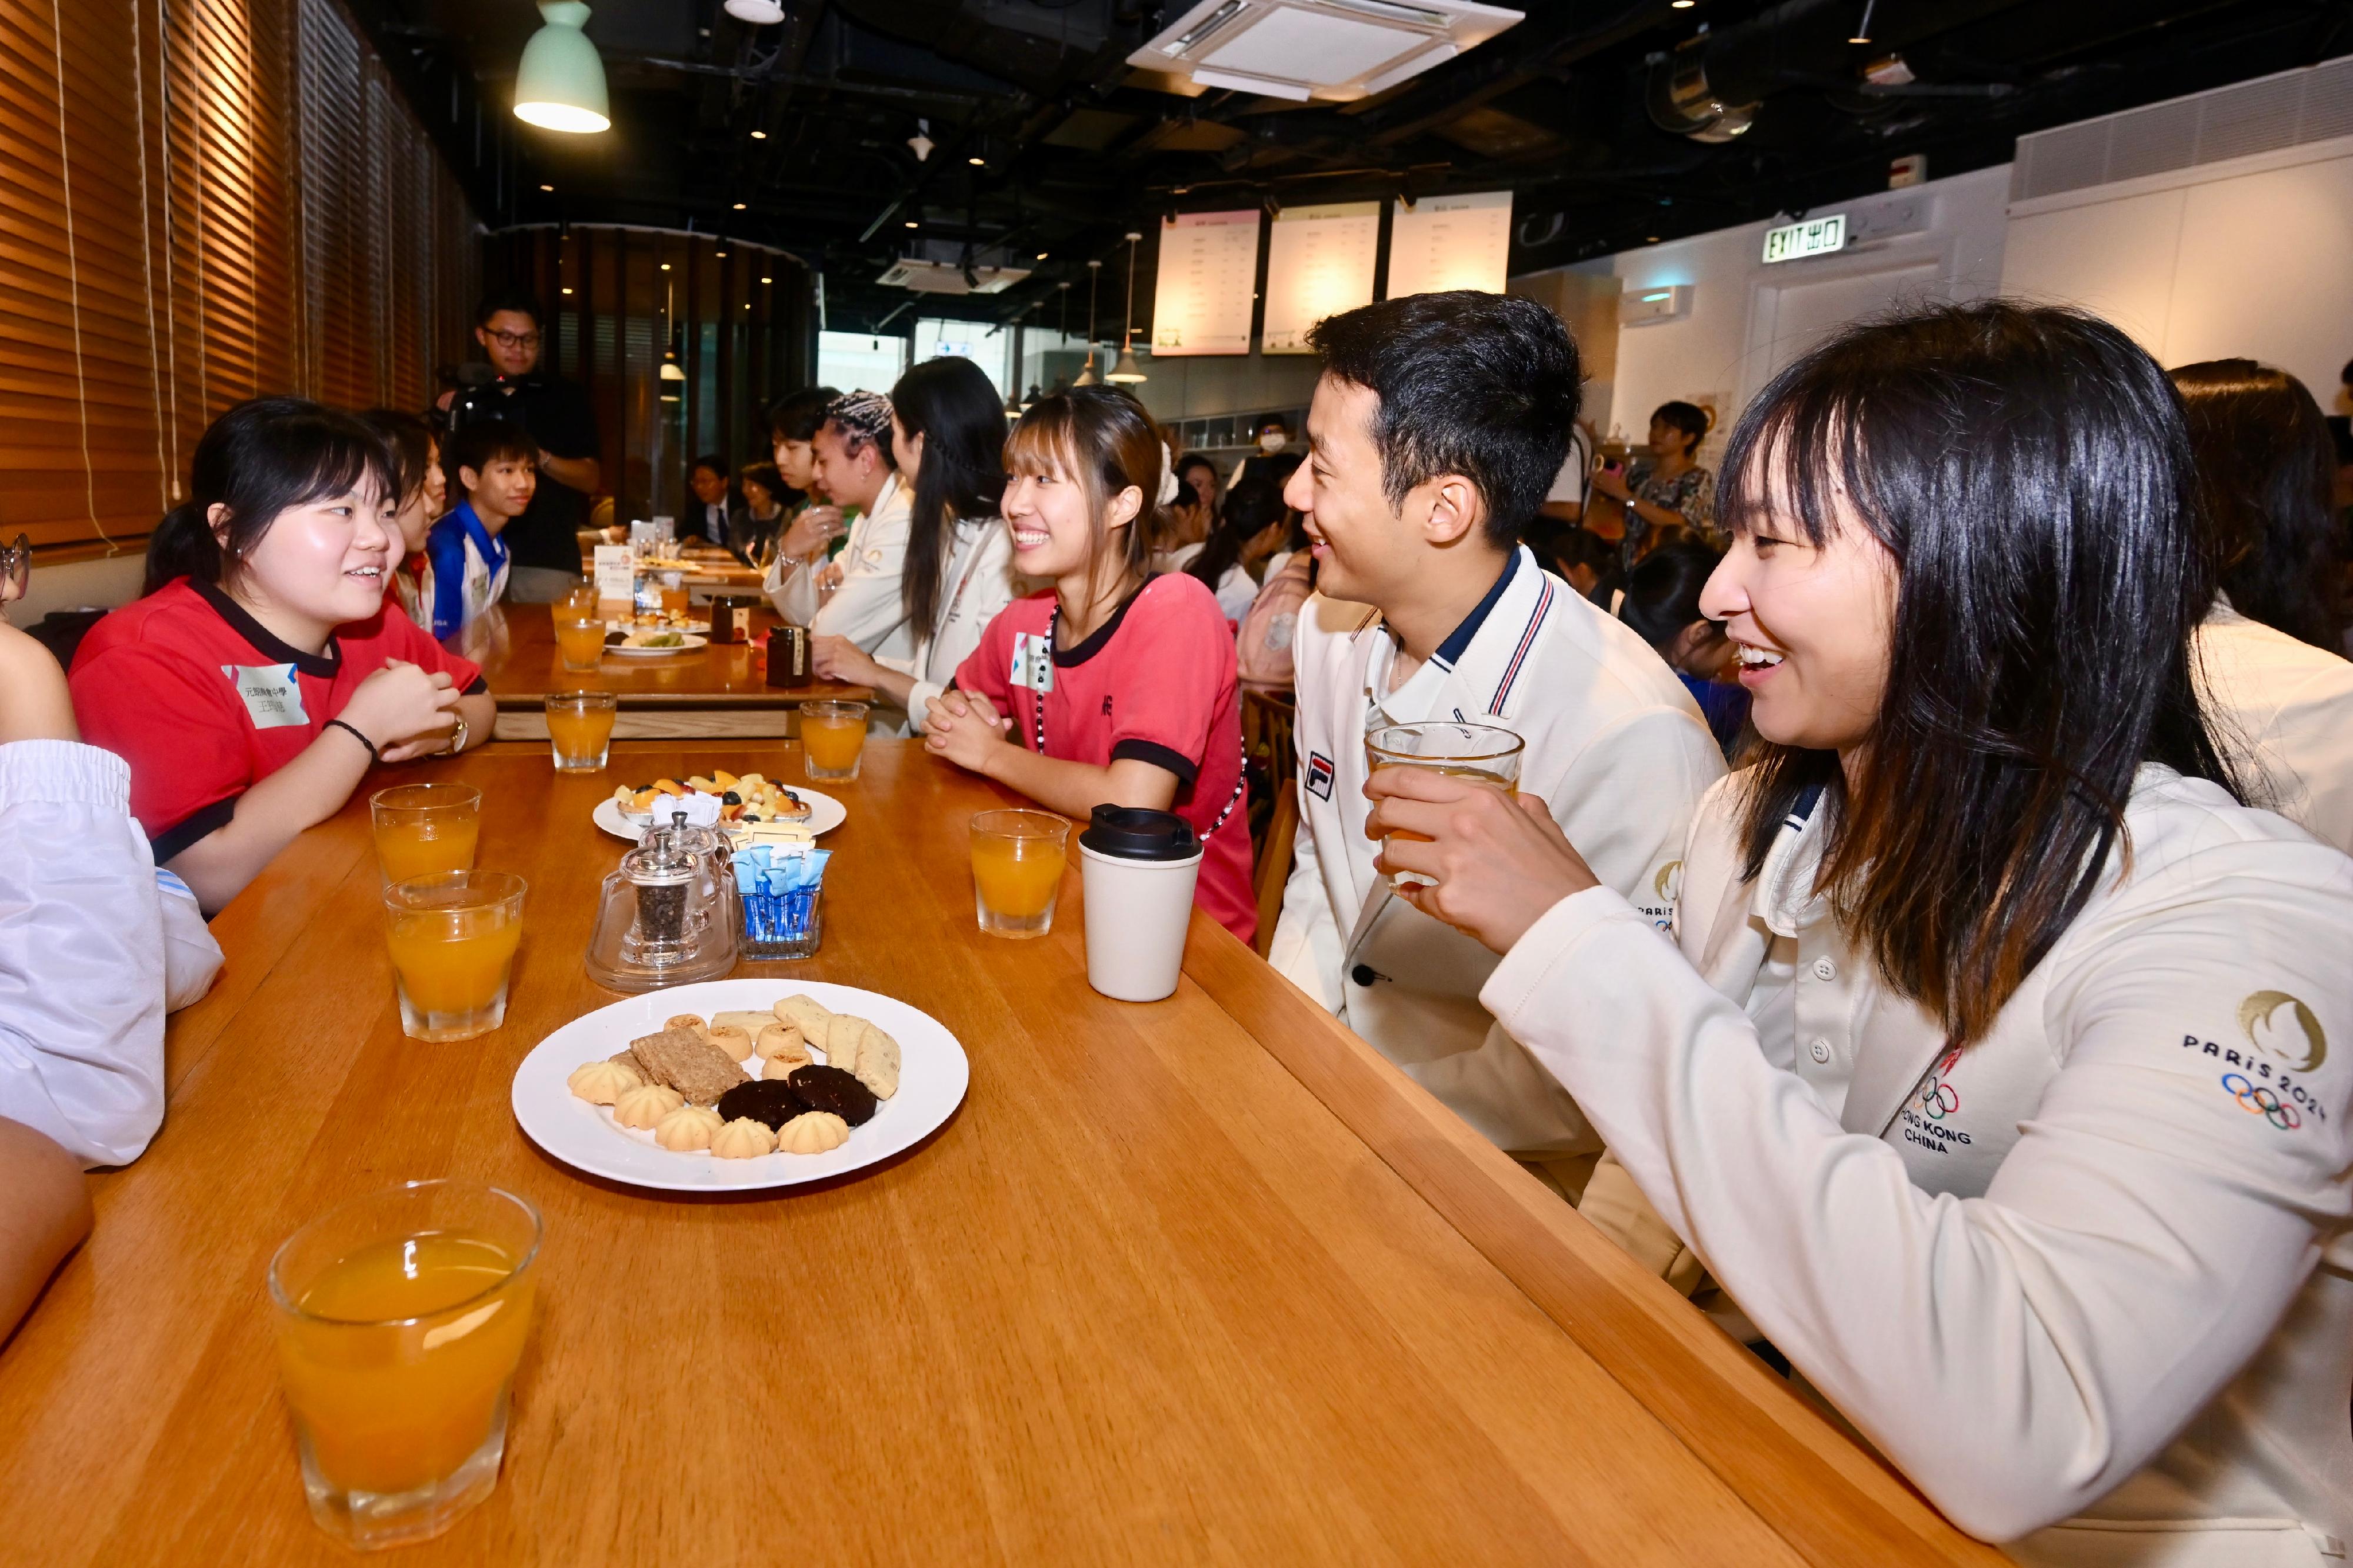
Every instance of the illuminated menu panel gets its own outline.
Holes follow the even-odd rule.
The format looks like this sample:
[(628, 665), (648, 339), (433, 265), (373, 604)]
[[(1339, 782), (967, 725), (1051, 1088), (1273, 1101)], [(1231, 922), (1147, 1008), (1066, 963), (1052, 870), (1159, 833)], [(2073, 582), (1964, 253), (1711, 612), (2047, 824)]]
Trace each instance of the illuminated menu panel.
[(1254, 208), (1237, 211), (1181, 214), (1162, 223), (1150, 347), (1155, 356), (1246, 354), (1250, 352), (1261, 212)]
[(1504, 191), (1423, 197), (1409, 210), (1400, 199), (1393, 205), (1391, 248), (1387, 284), (1387, 298), (1452, 289), (1475, 289), (1496, 293), (1504, 291), (1511, 229), (1512, 193)]
[(1309, 353), (1305, 334), (1320, 320), (1372, 301), (1378, 237), (1379, 208), (1377, 201), (1283, 209), (1271, 226), (1261, 350), (1268, 354)]

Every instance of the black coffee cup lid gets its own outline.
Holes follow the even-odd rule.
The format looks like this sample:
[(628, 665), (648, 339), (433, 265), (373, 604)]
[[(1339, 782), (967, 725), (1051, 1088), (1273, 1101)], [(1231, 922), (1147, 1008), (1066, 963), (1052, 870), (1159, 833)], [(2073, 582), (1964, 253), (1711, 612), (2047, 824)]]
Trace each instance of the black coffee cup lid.
[(1201, 849), (1200, 842), (1188, 823), (1173, 812), (1102, 804), (1092, 809), (1090, 826), (1080, 836), (1082, 847), (1111, 858), (1145, 861), (1177, 861), (1190, 858)]

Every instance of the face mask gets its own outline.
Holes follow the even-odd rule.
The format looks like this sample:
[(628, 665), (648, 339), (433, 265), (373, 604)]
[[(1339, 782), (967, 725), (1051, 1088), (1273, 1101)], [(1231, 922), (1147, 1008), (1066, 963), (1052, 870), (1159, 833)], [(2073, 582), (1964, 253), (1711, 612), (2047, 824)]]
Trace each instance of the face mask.
[(1259, 436), (1258, 445), (1261, 451), (1270, 454), (1281, 451), (1287, 443), (1287, 437), (1282, 431), (1269, 431)]

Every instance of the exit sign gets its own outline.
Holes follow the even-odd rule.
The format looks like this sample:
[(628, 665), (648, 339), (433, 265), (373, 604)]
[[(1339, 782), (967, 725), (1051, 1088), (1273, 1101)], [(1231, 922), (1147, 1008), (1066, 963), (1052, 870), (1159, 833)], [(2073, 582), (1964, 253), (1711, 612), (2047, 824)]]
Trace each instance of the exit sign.
[(1772, 228), (1765, 234), (1762, 261), (1768, 264), (1828, 254), (1842, 249), (1846, 244), (1847, 218), (1842, 213)]

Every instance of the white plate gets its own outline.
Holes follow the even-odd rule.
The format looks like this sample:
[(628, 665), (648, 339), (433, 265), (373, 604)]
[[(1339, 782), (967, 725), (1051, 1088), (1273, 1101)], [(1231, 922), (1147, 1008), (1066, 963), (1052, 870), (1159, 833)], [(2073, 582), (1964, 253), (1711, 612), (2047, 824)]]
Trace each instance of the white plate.
[[(808, 826), (812, 835), (822, 835), (846, 821), (847, 809), (839, 800), (803, 784), (784, 785), (811, 808)], [(636, 843), (641, 837), (645, 826), (632, 824), (621, 811), (618, 801), (608, 795), (598, 803), (592, 815), (595, 826), (613, 836)]]
[[(533, 1142), (559, 1161), (588, 1173), (639, 1187), (691, 1192), (781, 1188), (839, 1177), (886, 1160), (913, 1146), (944, 1124), (964, 1099), (969, 1081), (969, 1059), (955, 1037), (932, 1016), (892, 996), (836, 984), (769, 979), (718, 981), (674, 987), (617, 1002), (576, 1019), (546, 1037), (524, 1059), (512, 1080), (512, 1104), (519, 1123)], [(831, 1009), (867, 1018), (898, 1040), (902, 1055), (900, 1090), (840, 1147), (821, 1155), (777, 1153), (743, 1161), (662, 1150), (649, 1132), (620, 1128), (607, 1107), (594, 1106), (570, 1094), (565, 1079), (579, 1065), (609, 1058), (640, 1037), (658, 1032), (671, 1015), (763, 1009), (793, 994), (807, 994)]]
[(641, 630), (674, 630), (690, 633), (707, 634), (711, 628), (709, 620), (689, 620), (681, 625), (649, 626), (641, 627), (633, 622), (626, 620), (608, 620), (605, 623), (607, 632), (617, 630), (627, 634)]
[(675, 657), (700, 650), (708, 645), (708, 637), (692, 633), (681, 633), (682, 642), (678, 647), (634, 647), (608, 643), (601, 649), (605, 656), (636, 658)]

